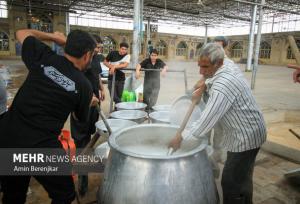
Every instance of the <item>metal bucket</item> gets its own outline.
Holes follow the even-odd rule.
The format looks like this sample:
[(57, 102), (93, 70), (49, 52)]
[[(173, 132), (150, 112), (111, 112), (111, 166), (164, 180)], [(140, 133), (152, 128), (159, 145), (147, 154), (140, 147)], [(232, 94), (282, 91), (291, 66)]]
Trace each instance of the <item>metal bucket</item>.
[(168, 111), (156, 111), (151, 113), (150, 112), (149, 117), (151, 122), (154, 123), (159, 123), (170, 124), (170, 112)]
[(171, 105), (156, 105), (151, 108), (155, 111), (170, 111), (171, 109)]
[[(188, 110), (192, 103), (191, 97), (185, 95), (176, 99), (173, 103), (171, 107), (170, 114), (170, 124), (179, 126), (181, 125)], [(200, 102), (199, 104), (195, 106), (193, 111), (186, 125), (186, 128), (190, 128), (193, 123), (194, 122), (200, 118), (201, 114), (203, 109), (202, 108), (203, 104)]]
[[(113, 132), (115, 132), (124, 128), (131, 127), (129, 126), (137, 125), (137, 123), (133, 121), (129, 120), (117, 119), (106, 119), (108, 124)], [(95, 127), (96, 125), (97, 130), (100, 134), (101, 135), (108, 136), (108, 132), (106, 126), (105, 127), (103, 120), (96, 122)]]
[(109, 140), (110, 150), (110, 154), (106, 163), (103, 182), (98, 195), (98, 201), (102, 204), (181, 204), (217, 204), (219, 200), (210, 163), (206, 151), (206, 144), (202, 144), (200, 140), (193, 139), (183, 142), (180, 149), (171, 155), (167, 155), (169, 142), (175, 135), (178, 127), (164, 124), (144, 124), (127, 128), (112, 134)]
[(135, 110), (119, 110), (121, 111), (116, 111), (111, 113), (110, 116), (113, 118), (126, 120), (130, 120), (135, 122), (139, 124), (144, 122), (147, 118), (147, 113), (145, 111)]
[(147, 105), (145, 103), (137, 102), (120, 102), (122, 103), (117, 103), (116, 106), (117, 110), (145, 110), (145, 109)]

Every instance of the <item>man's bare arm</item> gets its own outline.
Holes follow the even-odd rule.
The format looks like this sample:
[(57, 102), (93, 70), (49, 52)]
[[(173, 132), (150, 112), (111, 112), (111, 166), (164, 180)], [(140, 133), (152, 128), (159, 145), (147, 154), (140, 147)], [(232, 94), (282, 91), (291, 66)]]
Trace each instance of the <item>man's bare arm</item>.
[(42, 41), (52, 41), (60, 45), (64, 45), (66, 42), (66, 38), (64, 35), (64, 34), (58, 32), (52, 33), (48, 33), (32, 29), (21, 29), (23, 30), (18, 30), (16, 33), (16, 39), (22, 44), (27, 37), (32, 36)]
[(106, 67), (111, 68), (112, 65), (105, 59), (103, 63)]
[(124, 62), (117, 65), (114, 65), (115, 69), (120, 69), (125, 68), (130, 64), (128, 62)]

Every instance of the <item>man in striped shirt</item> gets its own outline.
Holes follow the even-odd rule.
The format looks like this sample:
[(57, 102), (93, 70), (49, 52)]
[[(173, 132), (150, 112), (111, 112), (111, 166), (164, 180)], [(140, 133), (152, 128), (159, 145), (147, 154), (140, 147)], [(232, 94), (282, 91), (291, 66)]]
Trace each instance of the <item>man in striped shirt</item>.
[[(222, 148), (223, 135), (223, 131), (222, 126), (218, 123), (216, 124), (215, 124), (212, 133), (207, 133), (213, 138), (212, 142), (213, 141), (212, 145), (214, 150), (213, 157), (214, 158), (216, 162), (221, 162), (223, 158), (222, 155), (224, 154)], [(216, 36), (213, 41), (213, 42), (222, 46), (224, 50), (225, 54), (224, 56), (223, 65), (236, 72), (241, 72), (240, 68), (226, 55), (226, 51), (225, 51), (228, 45), (228, 39), (224, 36)], [(207, 102), (209, 97), (209, 93), (206, 90), (203, 94), (203, 100), (206, 104)]]
[(266, 139), (266, 129), (264, 120), (261, 112), (252, 94), (247, 82), (242, 73), (236, 71), (227, 65), (223, 65), (224, 57), (224, 49), (219, 45), (214, 43), (210, 43), (205, 46), (200, 55), (198, 63), (200, 68), (200, 73), (204, 76), (205, 80), (199, 81), (195, 88), (199, 90), (194, 93), (200, 97), (205, 90), (210, 94), (206, 106), (198, 120), (194, 123), (190, 129), (185, 129), (181, 135), (177, 135), (170, 143), (171, 148), (178, 149), (183, 139), (192, 136), (200, 138), (205, 136), (214, 126), (218, 122), (222, 126), (224, 136), (223, 145), (227, 152), (227, 159), (224, 167), (222, 176), (223, 204), (252, 204), (252, 198), (253, 186), (252, 179), (255, 159), (259, 149)]

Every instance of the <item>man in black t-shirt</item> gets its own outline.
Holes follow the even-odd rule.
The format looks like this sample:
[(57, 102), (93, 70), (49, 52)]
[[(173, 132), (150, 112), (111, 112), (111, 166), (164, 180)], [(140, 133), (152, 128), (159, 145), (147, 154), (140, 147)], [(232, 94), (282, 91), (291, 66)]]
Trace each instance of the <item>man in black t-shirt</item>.
[(129, 47), (127, 43), (124, 42), (120, 44), (120, 48), (119, 51), (111, 51), (107, 56), (103, 64), (109, 68), (108, 86), (111, 96), (113, 74), (115, 74), (115, 87), (113, 99), (114, 102), (117, 103), (121, 102), (121, 98), (124, 87), (125, 77), (125, 73), (119, 69), (125, 68), (129, 65), (130, 59), (130, 55), (127, 54), (128, 48)]
[[(77, 148), (83, 148), (90, 142), (91, 136), (96, 131), (95, 124), (98, 120), (99, 114), (95, 106), (90, 107), (89, 120), (83, 123), (78, 121), (72, 117), (70, 121), (71, 123), (71, 134), (73, 138)], [(101, 47), (102, 40), (98, 35), (92, 35), (96, 41), (97, 45), (94, 51), (94, 55), (91, 63), (87, 70), (85, 71), (85, 75), (89, 81), (92, 87), (94, 96), (96, 96), (99, 100), (103, 101), (105, 99), (104, 88), (100, 77), (99, 76), (102, 71), (100, 63), (101, 57), (98, 53)], [(84, 196), (87, 191), (88, 185), (88, 175), (78, 175), (78, 189), (81, 196)]]
[[(85, 32), (77, 30), (71, 32), (66, 40), (64, 35), (60, 33), (46, 33), (35, 30), (24, 29), (16, 32), (16, 38), (22, 45), (22, 59), (28, 70), (28, 76), (16, 95), (12, 104), (9, 110), (3, 117), (0, 123), (1, 134), (0, 143), (0, 148), (62, 148), (58, 138), (70, 112), (80, 122), (87, 121), (89, 113), (89, 106), (98, 102), (97, 98), (92, 96), (92, 91), (91, 86), (82, 71), (84, 71), (90, 63), (93, 56), (96, 43), (92, 36)], [(72, 176), (35, 176), (36, 180), (43, 185), (53, 203), (71, 203), (75, 197), (75, 190)], [(1, 178), (3, 189), (3, 198), (2, 200), (4, 204), (19, 203), (25, 203), (27, 190), (31, 176), (6, 176)], [(40, 41), (52, 41), (60, 45), (65, 45), (65, 56), (60, 56), (56, 54), (45, 44)]]
[[(151, 110), (154, 105), (155, 105), (157, 101), (160, 88), (160, 71), (145, 71), (144, 85), (143, 94), (143, 102), (147, 104), (147, 110)], [(161, 73), (164, 77), (167, 70), (167, 67), (165, 63), (160, 59), (158, 59), (158, 51), (155, 49), (153, 49), (150, 54), (150, 57), (144, 60), (139, 64), (137, 65), (136, 70), (136, 78), (138, 79), (140, 76), (140, 69), (143, 68), (147, 70), (148, 69), (155, 69), (159, 70), (162, 69)]]

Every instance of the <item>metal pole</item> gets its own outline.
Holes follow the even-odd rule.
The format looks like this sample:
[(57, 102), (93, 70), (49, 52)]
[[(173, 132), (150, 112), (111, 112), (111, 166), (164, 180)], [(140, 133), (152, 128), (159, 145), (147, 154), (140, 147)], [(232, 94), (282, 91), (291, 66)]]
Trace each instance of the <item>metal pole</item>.
[[(134, 0), (134, 14), (133, 29), (133, 33), (132, 56), (132, 66), (135, 67), (138, 63), (138, 59), (140, 51), (139, 46), (140, 48), (140, 39), (141, 27), (140, 29), (141, 21), (141, 0)], [(134, 73), (132, 73), (132, 79), (136, 78), (134, 76)], [(132, 83), (130, 89), (132, 89), (132, 85), (133, 85)], [(133, 84), (133, 80), (132, 81)]]
[(142, 43), (144, 39), (143, 26), (143, 21), (144, 17), (143, 12), (144, 4), (144, 0), (141, 0), (140, 5), (140, 15), (139, 22), (140, 20), (140, 25), (139, 30), (140, 28), (139, 33), (140, 38), (139, 51), (140, 49), (139, 53), (140, 55), (141, 51), (141, 43)]
[(249, 71), (251, 71), (252, 60), (254, 44), (255, 25), (256, 23), (257, 7), (257, 5), (253, 5), (253, 11), (251, 21), (250, 31), (249, 38), (248, 52), (247, 61), (246, 72)]
[(150, 28), (150, 18), (148, 18), (147, 25), (147, 42), (146, 51), (146, 55), (147, 57), (149, 53), (148, 52), (149, 48), (149, 44), (148, 44), (151, 39), (150, 33), (151, 35), (150, 31), (151, 33)]
[(254, 60), (253, 70), (252, 74), (251, 85), (251, 89), (254, 89), (255, 87), (256, 74), (257, 72), (258, 67), (259, 53), (260, 49), (261, 35), (262, 25), (263, 19), (264, 9), (263, 5), (265, 4), (265, 0), (261, 0), (261, 3), (259, 15), (259, 20), (257, 32), (256, 41), (255, 51)]
[(113, 110), (113, 105), (115, 90), (115, 81), (116, 75), (114, 72), (112, 82), (111, 93), (110, 108), (110, 114)]
[(185, 91), (186, 93), (188, 89), (187, 78), (187, 72), (185, 68), (184, 71), (184, 79), (185, 87)]
[(207, 44), (208, 38), (208, 26), (209, 25), (205, 24), (205, 38), (204, 45)]
[(275, 20), (275, 14), (273, 15), (272, 26), (271, 33), (273, 33)]
[(67, 12), (66, 11), (65, 16), (66, 20), (65, 18), (66, 22), (66, 35), (68, 35), (70, 31), (69, 17), (69, 13)]

